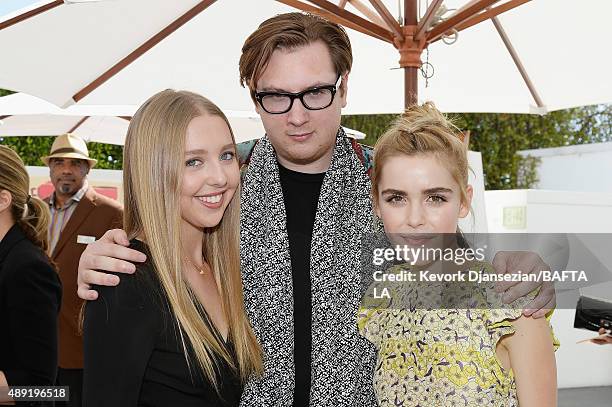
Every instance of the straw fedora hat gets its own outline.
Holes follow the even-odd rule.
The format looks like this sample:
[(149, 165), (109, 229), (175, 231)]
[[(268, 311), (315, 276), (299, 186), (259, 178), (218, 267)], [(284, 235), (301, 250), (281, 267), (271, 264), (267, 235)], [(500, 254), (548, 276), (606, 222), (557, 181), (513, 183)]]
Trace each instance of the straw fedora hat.
[(93, 168), (97, 162), (97, 160), (89, 158), (88, 149), (85, 142), (79, 137), (69, 133), (58, 136), (52, 144), (50, 155), (40, 158), (48, 167), (50, 158), (67, 158), (80, 159), (88, 161), (90, 168)]

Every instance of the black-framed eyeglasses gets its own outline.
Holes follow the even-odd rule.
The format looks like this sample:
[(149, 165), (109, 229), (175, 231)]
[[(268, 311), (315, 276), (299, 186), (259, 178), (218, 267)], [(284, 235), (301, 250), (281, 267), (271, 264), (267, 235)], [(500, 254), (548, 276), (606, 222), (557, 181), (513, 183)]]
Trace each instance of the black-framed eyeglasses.
[(321, 110), (330, 106), (333, 102), (336, 93), (340, 84), (341, 77), (340, 75), (334, 84), (314, 87), (298, 93), (280, 92), (255, 92), (255, 98), (265, 112), (272, 114), (282, 114), (291, 110), (294, 100), (299, 99), (304, 107), (309, 110)]

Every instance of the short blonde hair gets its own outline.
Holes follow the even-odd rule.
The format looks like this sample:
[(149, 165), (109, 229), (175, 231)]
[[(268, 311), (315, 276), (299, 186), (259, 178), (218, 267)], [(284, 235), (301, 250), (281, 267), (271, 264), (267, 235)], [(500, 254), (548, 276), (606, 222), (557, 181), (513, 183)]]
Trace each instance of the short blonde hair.
[(468, 202), (467, 190), (469, 169), (467, 154), (467, 147), (461, 139), (459, 129), (429, 101), (420, 106), (416, 105), (409, 108), (398, 118), (391, 125), (376, 143), (374, 153), (374, 166), (372, 176), (372, 192), (374, 203), (378, 202), (378, 188), (385, 161), (394, 156), (403, 155), (411, 156), (423, 154), (432, 154), (445, 166), (459, 186), (461, 202), (465, 204)]

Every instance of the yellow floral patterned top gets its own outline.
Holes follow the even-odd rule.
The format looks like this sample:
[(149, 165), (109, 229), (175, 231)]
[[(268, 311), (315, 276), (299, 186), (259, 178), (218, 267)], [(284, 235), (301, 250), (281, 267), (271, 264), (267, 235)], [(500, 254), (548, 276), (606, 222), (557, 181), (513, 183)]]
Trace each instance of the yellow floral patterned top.
[[(358, 325), (361, 334), (378, 347), (378, 357), (374, 380), (374, 385), (380, 406), (449, 406), (518, 406), (515, 383), (512, 371), (504, 369), (496, 356), (496, 344), (505, 335), (515, 333), (510, 321), (521, 316), (523, 307), (535, 296), (535, 292), (509, 305), (501, 303), (501, 295), (494, 292), (492, 283), (468, 284), (454, 284), (449, 295), (449, 283), (435, 282), (415, 282), (402, 285), (401, 306), (394, 305), (398, 300), (398, 293), (394, 292), (391, 299), (377, 300), (379, 305), (373, 307), (371, 301), (359, 310)], [(471, 305), (465, 308), (430, 307), (434, 303), (440, 304), (440, 297), (452, 295), (460, 298), (463, 292)], [(481, 273), (493, 271), (490, 265), (475, 262), (470, 268), (478, 267)], [(556, 350), (559, 345), (551, 329), (551, 339)], [(396, 266), (389, 272), (395, 272), (404, 266)], [(370, 294), (376, 285), (372, 284), (369, 289)], [(549, 321), (552, 312), (546, 317)]]

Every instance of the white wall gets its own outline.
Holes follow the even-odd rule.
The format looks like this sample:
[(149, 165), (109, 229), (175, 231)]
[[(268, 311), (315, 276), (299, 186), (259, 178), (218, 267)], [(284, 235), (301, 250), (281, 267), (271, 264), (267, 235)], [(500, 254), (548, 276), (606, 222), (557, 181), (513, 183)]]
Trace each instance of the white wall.
[(489, 233), (612, 233), (612, 192), (587, 192), (536, 190), (513, 190), (485, 191), (485, 199)]
[[(612, 193), (578, 192), (540, 190), (508, 190), (506, 191), (486, 191), (485, 196), (489, 233), (612, 233)], [(556, 353), (558, 376), (558, 386), (562, 388), (612, 385), (612, 346), (599, 346), (589, 343), (576, 344), (577, 341), (595, 336), (594, 332), (572, 328), (575, 314), (575, 309), (556, 309), (551, 321), (554, 331), (562, 346)], [(582, 294), (612, 300), (612, 283), (604, 283), (581, 290)], [(608, 250), (601, 255), (597, 254), (603, 264), (612, 265), (612, 251)], [(562, 298), (558, 296), (558, 302), (562, 304), (573, 303)], [(554, 256), (552, 260), (546, 259), (554, 270)]]
[(464, 233), (487, 233), (487, 214), (485, 206), (485, 200), (484, 179), (482, 161), (482, 157), (480, 152), (468, 151), (468, 162), (470, 169), (468, 179), (468, 183), (473, 186), (472, 213), (465, 218), (459, 220), (459, 226)]
[(537, 172), (539, 180), (534, 188), (538, 189), (595, 192), (612, 192), (612, 142), (607, 142), (554, 148), (518, 151), (518, 154), (524, 156), (530, 155), (541, 159)]

